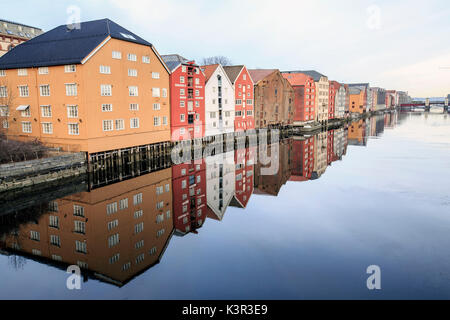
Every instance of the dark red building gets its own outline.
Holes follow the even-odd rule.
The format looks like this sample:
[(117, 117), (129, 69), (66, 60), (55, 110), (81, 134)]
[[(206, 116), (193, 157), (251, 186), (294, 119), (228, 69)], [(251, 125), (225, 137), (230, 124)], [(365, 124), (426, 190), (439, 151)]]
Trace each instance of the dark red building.
[(334, 130), (329, 130), (327, 133), (327, 164), (330, 165), (331, 165), (332, 162), (335, 161), (334, 148)]
[(292, 144), (292, 173), (289, 181), (305, 181), (310, 180), (314, 168), (315, 140), (313, 135), (309, 137), (295, 137)]
[(223, 67), (235, 89), (235, 131), (242, 131), (255, 129), (254, 102), (254, 84), (249, 72), (243, 64), (238, 66), (225, 66)]
[(328, 120), (333, 119), (335, 118), (336, 98), (336, 94), (338, 91), (340, 87), (340, 85), (338, 82), (334, 81), (330, 81), (329, 84), (329, 97), (328, 116)]
[(295, 97), (294, 102), (294, 115), (293, 124), (298, 125), (314, 121), (316, 112), (315, 107), (316, 91), (314, 79), (310, 76), (305, 74), (292, 71), (293, 72), (283, 72), (282, 74), (285, 79), (289, 82), (294, 90)]
[(172, 136), (172, 141), (188, 140), (203, 137), (205, 132), (205, 76), (198, 65), (194, 61), (190, 61), (178, 55), (163, 55), (162, 58), (171, 71), (170, 80), (170, 95), (171, 117), (170, 121)]

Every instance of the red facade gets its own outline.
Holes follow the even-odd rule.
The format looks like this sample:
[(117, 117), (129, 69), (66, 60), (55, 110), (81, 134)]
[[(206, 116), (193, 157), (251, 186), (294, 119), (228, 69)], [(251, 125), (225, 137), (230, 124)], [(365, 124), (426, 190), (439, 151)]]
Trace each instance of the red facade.
[(334, 153), (334, 130), (329, 130), (327, 133), (327, 163), (329, 166), (332, 162), (336, 161), (336, 157)]
[(293, 167), (291, 176), (289, 181), (306, 181), (311, 179), (312, 172), (314, 171), (315, 140), (313, 136), (300, 140), (294, 140), (292, 146), (292, 167)]
[(172, 169), (173, 207), (174, 217), (174, 226), (178, 235), (183, 235), (192, 232), (201, 227), (205, 221), (207, 212), (206, 185), (206, 165), (203, 159), (194, 162), (194, 163), (174, 165)]
[(328, 119), (334, 119), (335, 117), (335, 110), (336, 104), (335, 106), (336, 100), (336, 94), (338, 91), (340, 87), (340, 85), (338, 82), (334, 81), (330, 81), (329, 90), (329, 98), (328, 115)]
[(246, 207), (250, 198), (253, 193), (254, 187), (254, 167), (257, 147), (253, 146), (245, 149), (241, 149), (235, 150), (235, 159), (236, 167), (235, 174), (236, 178), (235, 187), (235, 198), (238, 202), (238, 206), (244, 208)]
[(191, 62), (187, 62), (179, 65), (176, 69), (172, 70), (170, 77), (171, 120), (171, 125), (172, 141), (188, 140), (203, 137), (205, 132), (205, 76), (198, 66)]
[(315, 83), (313, 78), (307, 75), (300, 73), (288, 72), (284, 72), (283, 76), (290, 83), (294, 90), (295, 97), (294, 102), (294, 122), (303, 122), (314, 121), (316, 112), (315, 107), (315, 102), (316, 96)]

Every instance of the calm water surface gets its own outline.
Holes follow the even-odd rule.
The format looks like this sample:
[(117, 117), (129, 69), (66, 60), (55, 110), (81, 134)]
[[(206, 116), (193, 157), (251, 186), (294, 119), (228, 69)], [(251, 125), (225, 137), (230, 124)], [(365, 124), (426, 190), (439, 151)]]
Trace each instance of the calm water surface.
[[(12, 227), (3, 219), (3, 232), (0, 236), (0, 299), (380, 299), (450, 298), (450, 116), (442, 114), (396, 114), (380, 116), (354, 123), (349, 128), (322, 133), (316, 136), (283, 140), (279, 147), (279, 171), (277, 176), (261, 176), (259, 166), (246, 161), (243, 169), (236, 165), (240, 150), (224, 155), (231, 160), (231, 165), (217, 166), (204, 164), (192, 170), (202, 178), (195, 184), (204, 206), (183, 200), (181, 185), (183, 167), (171, 168), (86, 192), (66, 196), (53, 202), (34, 218)], [(87, 268), (81, 290), (71, 291), (66, 288), (67, 265), (83, 262)], [(366, 267), (377, 264), (381, 269), (381, 290), (369, 291), (366, 286)], [(184, 205), (203, 209), (193, 221), (202, 227), (185, 229)], [(84, 234), (74, 232), (76, 219), (85, 223)], [(75, 252), (85, 249), (77, 247), (76, 241), (86, 242), (86, 253)], [(120, 234), (120, 243), (108, 242), (113, 234)], [(242, 154), (246, 160), (255, 151), (250, 148)], [(58, 217), (57, 228), (48, 227), (56, 222), (50, 216)], [(144, 219), (143, 231), (139, 232), (140, 219)], [(39, 232), (39, 241), (30, 239), (37, 236), (30, 231)], [(156, 223), (157, 216), (162, 213), (162, 221)], [(107, 224), (116, 219), (119, 226)], [(83, 210), (84, 217), (73, 216)], [(171, 192), (165, 189), (166, 184), (170, 184)], [(143, 195), (142, 204), (139, 199), (138, 193)], [(165, 207), (159, 210), (160, 200)]]

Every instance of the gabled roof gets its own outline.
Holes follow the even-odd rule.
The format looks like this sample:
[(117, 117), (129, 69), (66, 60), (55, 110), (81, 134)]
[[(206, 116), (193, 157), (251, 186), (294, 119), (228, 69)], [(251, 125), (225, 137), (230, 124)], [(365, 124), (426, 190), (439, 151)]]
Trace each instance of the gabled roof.
[(201, 70), (204, 72), (205, 76), (205, 81), (208, 82), (208, 81), (212, 75), (219, 66), (219, 64), (215, 64), (211, 65), (201, 66)]
[(152, 47), (152, 44), (143, 39), (112, 21), (108, 19), (97, 20), (81, 23), (79, 29), (75, 28), (69, 29), (67, 25), (62, 25), (51, 30), (16, 47), (0, 58), (0, 69), (8, 69), (75, 64), (79, 64), (104, 41), (109, 37)]
[(353, 84), (348, 84), (349, 87), (362, 87), (367, 88), (369, 87), (369, 83), (351, 83)]
[(314, 80), (311, 76), (303, 73), (293, 73), (283, 72), (282, 74), (285, 79), (293, 86), (300, 86), (305, 85), (308, 79), (315, 81)]
[(238, 65), (236, 66), (223, 66), (224, 69), (227, 74), (227, 75), (232, 83), (233, 85), (245, 66), (243, 65)]
[(177, 54), (172, 54), (168, 55), (161, 55), (161, 57), (164, 61), (170, 70), (173, 71), (181, 64), (190, 62), (189, 61), (189, 60)]
[(263, 79), (275, 72), (279, 70), (277, 69), (251, 69), (247, 71), (250, 73), (250, 74), (255, 84), (256, 84)]
[(318, 82), (319, 81), (321, 77), (328, 77), (314, 70), (308, 70), (306, 71), (283, 71), (283, 73), (302, 73), (311, 76), (314, 80), (314, 81)]

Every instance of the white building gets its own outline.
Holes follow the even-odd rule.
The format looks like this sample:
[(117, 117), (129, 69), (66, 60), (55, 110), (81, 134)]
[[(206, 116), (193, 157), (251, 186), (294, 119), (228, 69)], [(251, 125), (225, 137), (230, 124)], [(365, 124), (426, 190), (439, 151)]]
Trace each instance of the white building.
[(344, 118), (345, 114), (346, 93), (346, 91), (344, 85), (340, 85), (339, 89), (336, 93), (335, 100), (335, 117), (338, 118)]
[(201, 67), (206, 76), (205, 95), (205, 136), (211, 136), (226, 133), (234, 133), (235, 108), (235, 93), (231, 82), (222, 66), (218, 64)]
[(206, 183), (207, 195), (208, 217), (217, 220), (222, 220), (226, 210), (235, 194), (235, 168), (234, 151), (230, 151), (228, 152), (209, 157), (205, 159), (206, 163)]

